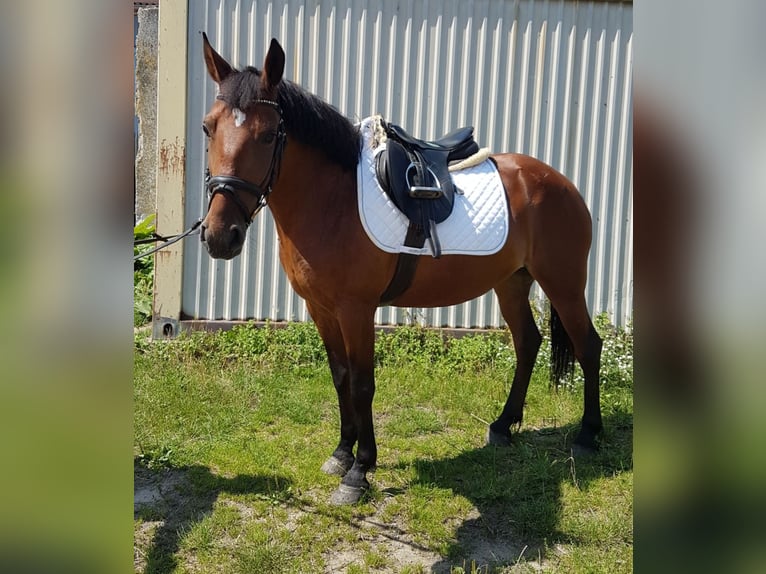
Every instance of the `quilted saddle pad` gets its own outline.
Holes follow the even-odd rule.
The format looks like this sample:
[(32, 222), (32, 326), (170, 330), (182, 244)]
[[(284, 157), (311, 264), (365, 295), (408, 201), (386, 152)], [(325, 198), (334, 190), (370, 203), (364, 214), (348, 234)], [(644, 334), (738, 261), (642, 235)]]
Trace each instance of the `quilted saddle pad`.
[[(456, 195), (452, 214), (436, 227), (442, 250), (442, 255), (491, 255), (500, 250), (507, 239), (509, 223), (508, 205), (504, 189), (494, 162), (488, 159), (476, 166), (452, 173), (454, 185), (464, 193)], [(375, 156), (385, 148), (385, 143), (378, 144), (373, 150), (374, 130), (374, 118), (367, 118), (360, 123), (362, 151), (357, 173), (359, 214), (365, 230), (375, 245), (382, 250), (391, 253), (405, 252), (420, 255), (432, 255), (428, 241), (421, 250), (403, 246), (409, 224), (408, 220), (396, 207), (379, 185), (375, 171)]]

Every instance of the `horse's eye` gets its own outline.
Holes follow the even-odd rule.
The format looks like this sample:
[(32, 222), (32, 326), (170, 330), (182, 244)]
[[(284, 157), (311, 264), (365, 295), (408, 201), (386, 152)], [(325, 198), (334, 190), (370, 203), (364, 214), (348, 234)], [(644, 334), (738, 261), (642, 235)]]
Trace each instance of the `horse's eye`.
[(268, 133), (264, 135), (263, 139), (264, 143), (271, 145), (275, 140), (276, 136), (274, 133)]

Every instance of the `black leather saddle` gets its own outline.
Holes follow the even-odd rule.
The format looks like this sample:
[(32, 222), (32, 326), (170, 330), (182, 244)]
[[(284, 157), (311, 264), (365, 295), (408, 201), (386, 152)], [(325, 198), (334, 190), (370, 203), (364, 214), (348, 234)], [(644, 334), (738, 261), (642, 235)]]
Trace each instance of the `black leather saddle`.
[(376, 156), (376, 174), (381, 187), (388, 195), (399, 210), (409, 219), (410, 223), (404, 245), (420, 249), (428, 239), (434, 257), (439, 258), (441, 249), (436, 230), (436, 224), (443, 222), (452, 212), (456, 190), (448, 169), (450, 162), (462, 160), (479, 151), (479, 147), (473, 138), (473, 127), (463, 127), (435, 141), (425, 141), (412, 137), (399, 126), (384, 122), (383, 127), (387, 135), (386, 149)]

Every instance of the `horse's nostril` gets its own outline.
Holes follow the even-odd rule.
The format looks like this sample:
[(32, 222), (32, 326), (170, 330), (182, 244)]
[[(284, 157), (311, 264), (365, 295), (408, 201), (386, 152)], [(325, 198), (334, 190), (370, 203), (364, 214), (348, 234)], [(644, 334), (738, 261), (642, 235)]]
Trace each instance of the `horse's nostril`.
[(203, 222), (200, 227), (200, 241), (204, 243), (206, 242), (205, 233), (206, 233), (207, 225)]
[(245, 237), (245, 233), (241, 226), (235, 224), (230, 226), (230, 230), (231, 234), (230, 243), (231, 247), (236, 248), (241, 246), (244, 242)]

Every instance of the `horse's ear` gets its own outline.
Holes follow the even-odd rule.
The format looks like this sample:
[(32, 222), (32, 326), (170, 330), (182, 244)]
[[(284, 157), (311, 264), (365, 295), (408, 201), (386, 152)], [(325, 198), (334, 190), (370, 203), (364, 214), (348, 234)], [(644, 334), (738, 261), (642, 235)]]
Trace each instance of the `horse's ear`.
[(227, 61), (215, 51), (209, 42), (206, 33), (202, 32), (204, 45), (203, 44), (204, 57), (208, 72), (212, 79), (219, 85), (233, 70)]
[(285, 54), (281, 46), (277, 40), (272, 38), (265, 60), (262, 80), (266, 89), (271, 89), (276, 88), (283, 76), (285, 61)]

